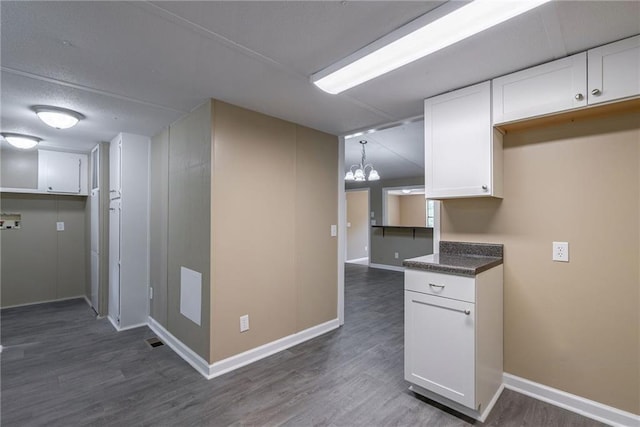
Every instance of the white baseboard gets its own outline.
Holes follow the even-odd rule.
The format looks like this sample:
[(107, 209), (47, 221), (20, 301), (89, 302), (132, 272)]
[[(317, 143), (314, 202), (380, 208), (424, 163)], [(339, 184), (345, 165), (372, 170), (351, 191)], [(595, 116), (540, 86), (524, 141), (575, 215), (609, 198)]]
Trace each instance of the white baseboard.
[(370, 262), (369, 267), (374, 268), (388, 270), (395, 271), (404, 272), (405, 268), (401, 266), (396, 266), (383, 264), (371, 263)]
[(504, 372), (503, 377), (503, 383), (506, 388), (582, 415), (589, 418), (614, 426), (624, 426), (635, 427), (640, 426), (640, 415), (636, 415), (632, 413), (620, 410), (610, 406), (556, 389), (522, 378)]
[(107, 317), (114, 328), (119, 332), (133, 329), (141, 327), (148, 326), (148, 323), (145, 323), (147, 322), (127, 326), (123, 327), (119, 326), (115, 320), (110, 316), (107, 316)]
[(349, 259), (344, 262), (351, 263), (359, 263), (364, 261), (368, 261), (370, 259), (367, 257), (363, 257), (361, 258)]
[(339, 328), (339, 320), (335, 319), (288, 336), (214, 363), (210, 364), (174, 336), (153, 318), (149, 317), (149, 326), (158, 336), (161, 339), (189, 364), (206, 378), (211, 379), (229, 372), (311, 339), (335, 329)]
[(210, 366), (207, 361), (197, 354), (172, 334), (158, 322), (149, 315), (148, 321), (148, 325), (151, 330), (166, 344), (177, 354), (197, 371), (206, 378), (209, 378), (209, 368)]
[(86, 295), (76, 295), (78, 296), (74, 296), (57, 299), (48, 300), (32, 302), (28, 303), (14, 305), (10, 306), (3, 307), (0, 309), (5, 309), (23, 307), (42, 304), (57, 302), (72, 300), (77, 299), (86, 299)]
[(83, 296), (85, 301), (89, 306), (90, 307), (92, 308), (93, 307), (91, 302), (87, 296), (85, 295)]

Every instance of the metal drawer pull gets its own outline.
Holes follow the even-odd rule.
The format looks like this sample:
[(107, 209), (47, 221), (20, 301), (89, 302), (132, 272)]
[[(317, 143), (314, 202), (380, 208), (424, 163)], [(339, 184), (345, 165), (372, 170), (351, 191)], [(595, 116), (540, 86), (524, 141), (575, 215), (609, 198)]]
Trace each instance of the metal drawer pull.
[(462, 313), (466, 315), (470, 315), (471, 311), (467, 309), (463, 310), (462, 309), (458, 309), (432, 304), (421, 301), (416, 300), (412, 300), (413, 303), (416, 303), (435, 307), (449, 310)]
[(431, 287), (443, 289), (445, 288), (445, 285), (439, 285), (431, 283), (429, 283), (430, 288)]

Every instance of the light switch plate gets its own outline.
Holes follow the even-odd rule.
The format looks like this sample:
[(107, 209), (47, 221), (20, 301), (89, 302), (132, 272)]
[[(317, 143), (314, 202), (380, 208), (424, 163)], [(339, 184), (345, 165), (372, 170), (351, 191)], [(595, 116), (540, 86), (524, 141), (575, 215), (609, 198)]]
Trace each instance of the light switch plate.
[(569, 262), (569, 246), (568, 242), (553, 242), (553, 247), (552, 260), (562, 262)]
[(337, 236), (337, 225), (331, 225), (330, 229), (330, 233), (331, 237), (333, 237)]
[(64, 222), (57, 222), (56, 225), (56, 230), (59, 231), (64, 231), (65, 227), (65, 226)]

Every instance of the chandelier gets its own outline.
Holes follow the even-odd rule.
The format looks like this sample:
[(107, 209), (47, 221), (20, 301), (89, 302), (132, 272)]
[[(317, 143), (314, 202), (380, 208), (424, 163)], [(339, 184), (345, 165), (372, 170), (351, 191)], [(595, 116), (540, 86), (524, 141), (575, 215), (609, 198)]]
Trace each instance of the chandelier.
[[(361, 144), (361, 161), (359, 165), (355, 164), (351, 166), (349, 171), (346, 174), (344, 179), (347, 181), (375, 181), (380, 179), (378, 172), (374, 168), (372, 164), (365, 164), (366, 156), (365, 150), (366, 140), (362, 140), (358, 142)], [(368, 176), (366, 176), (366, 168), (370, 168)]]

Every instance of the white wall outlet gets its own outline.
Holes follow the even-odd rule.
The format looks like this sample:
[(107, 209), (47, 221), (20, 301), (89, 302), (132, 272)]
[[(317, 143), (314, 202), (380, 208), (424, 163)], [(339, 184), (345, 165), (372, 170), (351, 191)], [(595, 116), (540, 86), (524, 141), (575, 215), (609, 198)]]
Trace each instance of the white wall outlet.
[(249, 316), (248, 314), (240, 317), (240, 332), (244, 332), (248, 330), (249, 330)]
[(375, 213), (376, 212), (372, 211), (370, 213), (370, 218), (375, 218)]
[(365, 252), (369, 251), (368, 250), (368, 246), (366, 244), (364, 248)]
[(399, 253), (397, 252), (395, 252), (394, 257), (396, 259), (400, 258), (399, 257)]
[(151, 287), (149, 287), (149, 299), (153, 299), (153, 288)]
[(337, 225), (331, 225), (330, 228), (330, 233), (331, 237), (336, 237), (337, 235)]
[(374, 219), (371, 220), (371, 225), (374, 226), (376, 225), (376, 220)]
[(568, 242), (553, 242), (553, 247), (552, 260), (562, 262), (569, 262), (569, 246)]
[(56, 230), (59, 231), (64, 231), (65, 227), (65, 226), (64, 222), (57, 222), (56, 225)]
[(351, 227), (351, 223), (349, 222), (347, 222), (347, 228), (350, 228)]

